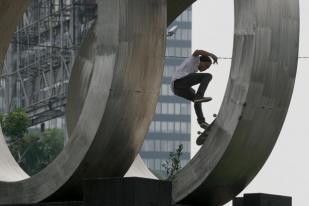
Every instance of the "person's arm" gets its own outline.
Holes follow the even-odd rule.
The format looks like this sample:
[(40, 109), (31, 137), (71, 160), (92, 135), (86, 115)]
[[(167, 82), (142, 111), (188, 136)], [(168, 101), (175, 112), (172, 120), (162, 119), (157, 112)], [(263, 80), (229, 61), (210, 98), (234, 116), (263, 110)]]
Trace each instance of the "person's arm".
[(218, 59), (217, 56), (209, 52), (202, 50), (195, 50), (192, 55), (195, 57), (200, 56), (208, 56), (212, 58), (214, 62), (214, 63), (218, 63), (217, 60)]

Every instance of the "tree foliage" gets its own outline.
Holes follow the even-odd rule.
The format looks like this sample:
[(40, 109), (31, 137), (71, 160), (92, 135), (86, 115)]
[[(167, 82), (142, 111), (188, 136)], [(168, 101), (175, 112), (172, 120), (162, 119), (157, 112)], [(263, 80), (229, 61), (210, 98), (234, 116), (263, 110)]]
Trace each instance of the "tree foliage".
[(171, 152), (169, 155), (169, 159), (165, 161), (166, 162), (162, 164), (162, 166), (165, 170), (167, 177), (168, 180), (173, 180), (175, 176), (181, 168), (181, 162), (180, 158), (182, 154), (183, 146), (181, 143), (176, 150), (175, 152)]
[[(64, 142), (64, 135), (63, 130), (57, 129), (48, 129), (42, 133), (40, 132), (30, 132), (22, 138), (17, 148), (18, 152), (12, 152), (14, 156), (18, 161), (20, 165), (28, 174), (32, 175), (38, 172), (44, 168), (55, 159), (58, 154), (62, 151)], [(18, 154), (23, 154), (20, 156), (15, 157)]]
[(61, 151), (63, 149), (64, 141), (64, 134), (63, 130), (59, 129), (48, 129), (43, 132), (36, 131), (28, 132), (28, 128), (30, 125), (30, 120), (25, 111), (21, 109), (17, 109), (17, 110), (6, 115), (0, 114), (0, 123), (2, 127), (3, 133), (5, 134), (8, 145), (15, 159), (24, 170), (24, 171), (30, 175), (32, 175), (38, 172), (48, 165)]
[(23, 109), (19, 108), (14, 111), (9, 113), (7, 116), (1, 115), (1, 119), (0, 121), (3, 131), (3, 133), (7, 136), (11, 138), (11, 141), (14, 141), (18, 139), (19, 138), (23, 137), (26, 132), (27, 134), (27, 129), (30, 125), (31, 122), (27, 114)]

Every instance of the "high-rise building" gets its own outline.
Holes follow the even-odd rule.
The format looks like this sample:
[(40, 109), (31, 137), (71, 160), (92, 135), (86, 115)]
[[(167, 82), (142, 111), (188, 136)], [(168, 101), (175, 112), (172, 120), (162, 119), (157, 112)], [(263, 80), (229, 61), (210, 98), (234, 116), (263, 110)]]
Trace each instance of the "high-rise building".
[(179, 145), (183, 145), (181, 160), (181, 165), (184, 166), (190, 159), (190, 151), (191, 147), (190, 143), (191, 123), (191, 106), (190, 102), (174, 95), (170, 88), (170, 84), (175, 68), (183, 62), (185, 58), (191, 56), (192, 12), (192, 8), (190, 7), (185, 11), (169, 26), (168, 30), (172, 28), (171, 36), (167, 37), (166, 50), (166, 56), (164, 73), (162, 81), (161, 91), (156, 110), (156, 113), (151, 124), (140, 154), (146, 164), (151, 170), (164, 172), (164, 167), (161, 166), (169, 157), (169, 152), (175, 152)]

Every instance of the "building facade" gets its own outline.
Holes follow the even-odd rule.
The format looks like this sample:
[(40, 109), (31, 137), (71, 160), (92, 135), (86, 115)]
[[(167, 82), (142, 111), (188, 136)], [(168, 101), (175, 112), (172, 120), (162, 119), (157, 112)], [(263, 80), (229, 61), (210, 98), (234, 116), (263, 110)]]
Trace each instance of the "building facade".
[(156, 110), (156, 113), (152, 122), (140, 153), (142, 158), (146, 164), (151, 170), (163, 173), (165, 169), (162, 165), (169, 157), (169, 152), (175, 152), (179, 145), (183, 145), (181, 160), (181, 165), (183, 166), (190, 160), (191, 144), (190, 140), (191, 136), (191, 106), (190, 102), (174, 95), (170, 87), (172, 76), (176, 67), (183, 62), (185, 58), (191, 55), (192, 13), (192, 8), (190, 7), (185, 11), (170, 25), (169, 29), (177, 27), (176, 31), (173, 31), (174, 34), (167, 38), (166, 47), (166, 56), (164, 72), (162, 82), (161, 91)]

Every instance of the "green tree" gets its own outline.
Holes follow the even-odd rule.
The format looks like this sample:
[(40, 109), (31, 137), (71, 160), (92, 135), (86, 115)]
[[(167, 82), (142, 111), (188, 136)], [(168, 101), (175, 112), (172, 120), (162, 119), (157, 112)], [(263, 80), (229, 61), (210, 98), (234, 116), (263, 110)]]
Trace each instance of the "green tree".
[(30, 120), (27, 115), (25, 111), (21, 109), (17, 109), (17, 110), (6, 115), (0, 114), (0, 123), (7, 140), (8, 145), (15, 159), (24, 170), (26, 172), (30, 175), (32, 175), (38, 172), (45, 167), (60, 153), (63, 148), (64, 142), (64, 134), (63, 130), (59, 129), (49, 129), (42, 133), (38, 131), (28, 132), (27, 128), (30, 126)]
[(14, 111), (9, 113), (8, 114), (7, 116), (1, 115), (0, 119), (2, 119), (0, 121), (3, 131), (4, 134), (8, 137), (12, 138), (12, 140), (15, 140), (24, 136), (25, 133), (27, 133), (27, 129), (30, 125), (31, 122), (27, 114), (23, 109), (19, 108)]
[(9, 113), (6, 115), (1, 114), (0, 119), (1, 126), (4, 134), (7, 138), (7, 141), (13, 155), (17, 161), (18, 162), (21, 160), (22, 154), (20, 149), (18, 148), (24, 147), (23, 143), (22, 138), (27, 132), (27, 128), (29, 127), (31, 122), (27, 114), (23, 109), (19, 108), (14, 111)]
[(167, 177), (168, 180), (173, 180), (175, 176), (181, 168), (181, 163), (180, 158), (182, 154), (183, 146), (181, 143), (176, 150), (175, 152), (171, 152), (169, 155), (169, 159), (165, 161), (166, 162), (162, 164), (162, 166), (165, 170)]
[(22, 168), (30, 175), (36, 174), (37, 173), (44, 168), (53, 161), (62, 150), (64, 145), (64, 134), (63, 130), (59, 129), (47, 129), (44, 133), (36, 132), (30, 132), (23, 137), (23, 145), (25, 146), (18, 148), (24, 152), (22, 152), (23, 156), (21, 158), (19, 163)]

